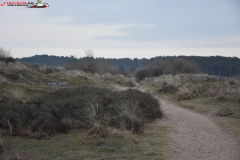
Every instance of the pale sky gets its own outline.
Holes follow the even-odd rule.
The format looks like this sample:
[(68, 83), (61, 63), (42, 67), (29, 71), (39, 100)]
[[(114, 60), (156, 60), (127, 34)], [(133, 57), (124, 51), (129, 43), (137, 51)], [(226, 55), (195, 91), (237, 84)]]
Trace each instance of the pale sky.
[[(230, 57), (236, 56), (240, 58), (240, 0), (69, 0), (65, 1), (49, 0), (42, 0), (43, 3), (47, 3), (51, 6), (45, 9), (37, 8), (36, 9), (17, 6), (15, 7), (6, 6), (0, 7), (0, 46), (10, 51), (13, 56), (18, 58), (44, 54), (62, 56), (66, 56), (75, 55), (81, 57), (85, 56), (84, 50), (92, 49), (96, 57), (115, 58), (149, 58), (158, 56), (175, 55), (180, 55), (211, 56), (218, 55)], [(9, 2), (0, 0), (0, 3)], [(25, 2), (20, 0), (19, 2)]]

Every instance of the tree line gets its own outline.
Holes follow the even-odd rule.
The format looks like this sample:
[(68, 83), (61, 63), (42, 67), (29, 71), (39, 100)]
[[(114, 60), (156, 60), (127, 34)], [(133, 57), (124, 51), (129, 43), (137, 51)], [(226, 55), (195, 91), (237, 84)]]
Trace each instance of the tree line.
[[(75, 56), (67, 56), (43, 55), (37, 55), (30, 57), (19, 58), (15, 59), (11, 56), (10, 52), (6, 50), (2, 47), (0, 47), (0, 61), (5, 61), (6, 63), (13, 62), (16, 60), (23, 62), (34, 63), (51, 66), (52, 67), (63, 66), (68, 69), (81, 69), (88, 72), (103, 74), (108, 72), (114, 74), (119, 73), (123, 73), (128, 74), (133, 73), (135, 74), (141, 70), (150, 76), (154, 76), (164, 74), (190, 73), (207, 73), (211, 75), (224, 76), (228, 77), (238, 75), (240, 75), (240, 59), (237, 57), (233, 57), (211, 56), (207, 57), (197, 56), (160, 56), (149, 59), (144, 58), (140, 59), (136, 58), (132, 59), (128, 58), (110, 58), (94, 57), (94, 54), (92, 50), (85, 51), (85, 57), (79, 58)], [(148, 73), (145, 71), (148, 70)]]

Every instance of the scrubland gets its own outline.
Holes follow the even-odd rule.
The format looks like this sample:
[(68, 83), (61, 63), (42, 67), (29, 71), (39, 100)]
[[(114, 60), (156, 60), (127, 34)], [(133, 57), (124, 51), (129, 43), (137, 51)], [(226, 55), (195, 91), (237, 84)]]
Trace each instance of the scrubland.
[[(0, 62), (1, 69), (0, 74), (0, 132), (1, 136), (0, 151), (0, 155), (1, 159), (103, 159), (149, 159), (153, 158), (164, 159), (163, 152), (167, 147), (168, 131), (168, 127), (164, 127), (155, 128), (148, 125), (153, 121), (162, 118), (163, 114), (158, 100), (151, 96), (151, 94), (142, 92), (132, 88), (136, 86), (135, 79), (121, 75), (100, 74), (91, 74), (75, 70), (66, 70), (60, 67), (56, 68), (34, 64), (30, 64), (17, 62), (11, 63)], [(50, 87), (47, 83), (54, 81), (64, 81), (69, 84), (62, 87), (58, 86)], [(123, 91), (116, 91), (115, 85), (128, 87), (130, 89)], [(145, 146), (151, 146), (147, 150)]]
[[(21, 63), (19, 62), (7, 63), (0, 61), (0, 132), (1, 136), (0, 149), (0, 158), (3, 159), (164, 159), (168, 158), (166, 153), (170, 150), (168, 144), (170, 140), (169, 133), (172, 129), (166, 126), (156, 126), (150, 125), (164, 116), (159, 99), (167, 99), (177, 103), (182, 107), (203, 114), (207, 115), (220, 125), (227, 132), (235, 136), (240, 136), (240, 79), (236, 77), (230, 78), (226, 78), (201, 74), (190, 74), (162, 75), (157, 77), (147, 78), (137, 82), (134, 75), (126, 76), (119, 74), (113, 75), (108, 73), (104, 74), (92, 74), (77, 70), (67, 70), (62, 67), (54, 68), (35, 64)], [(53, 81), (63, 81), (69, 84), (62, 87), (57, 86), (51, 87), (47, 83)], [(115, 86), (122, 86), (127, 90), (120, 90)], [(141, 88), (148, 92), (140, 92)]]

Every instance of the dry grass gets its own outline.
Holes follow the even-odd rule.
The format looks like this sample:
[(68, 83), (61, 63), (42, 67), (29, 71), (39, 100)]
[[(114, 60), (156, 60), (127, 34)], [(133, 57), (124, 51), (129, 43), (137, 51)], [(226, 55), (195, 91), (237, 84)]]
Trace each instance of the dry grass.
[(24, 97), (25, 99), (26, 94), (25, 96), (25, 91), (21, 88), (14, 88), (10, 89), (10, 90), (12, 97), (12, 99), (15, 101), (21, 101)]
[(24, 156), (24, 154), (20, 154), (6, 146), (4, 139), (4, 137), (0, 137), (0, 159), (3, 160), (28, 160), (31, 158), (25, 154)]
[(22, 63), (18, 61), (14, 62), (15, 63), (10, 63), (6, 64), (4, 61), (0, 61), (0, 68), (4, 70), (25, 70), (29, 71), (31, 69), (29, 67)]
[(169, 139), (168, 134), (170, 132), (170, 128), (162, 126), (146, 126), (145, 134), (139, 135), (134, 135), (129, 131), (123, 130), (119, 130), (112, 128), (108, 128), (108, 132), (109, 134), (107, 138), (100, 138), (93, 135), (89, 135), (88, 131), (74, 131), (67, 135), (59, 135), (48, 140), (24, 139), (16, 137), (9, 137), (6, 139), (6, 143), (17, 151), (22, 153), (24, 152), (28, 153), (33, 160), (38, 160), (43, 159), (47, 160), (54, 159), (96, 159), (100, 160), (111, 159), (124, 159), (128, 160), (137, 159), (157, 159), (162, 160), (166, 159), (169, 151), (168, 143)]

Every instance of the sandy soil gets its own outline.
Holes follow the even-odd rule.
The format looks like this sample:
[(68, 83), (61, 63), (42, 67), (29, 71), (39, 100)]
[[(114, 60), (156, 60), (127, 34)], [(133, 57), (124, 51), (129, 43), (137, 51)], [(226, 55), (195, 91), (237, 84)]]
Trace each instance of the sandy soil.
[(204, 115), (201, 115), (179, 107), (175, 104), (169, 101), (165, 100), (161, 100), (163, 112), (166, 116), (161, 120), (157, 122), (161, 125), (171, 126), (175, 131), (171, 133), (172, 142), (171, 143), (171, 147), (173, 151), (170, 155), (173, 160), (193, 160), (197, 159), (210, 160), (240, 160), (240, 142), (234, 137), (228, 135), (208, 117)]

